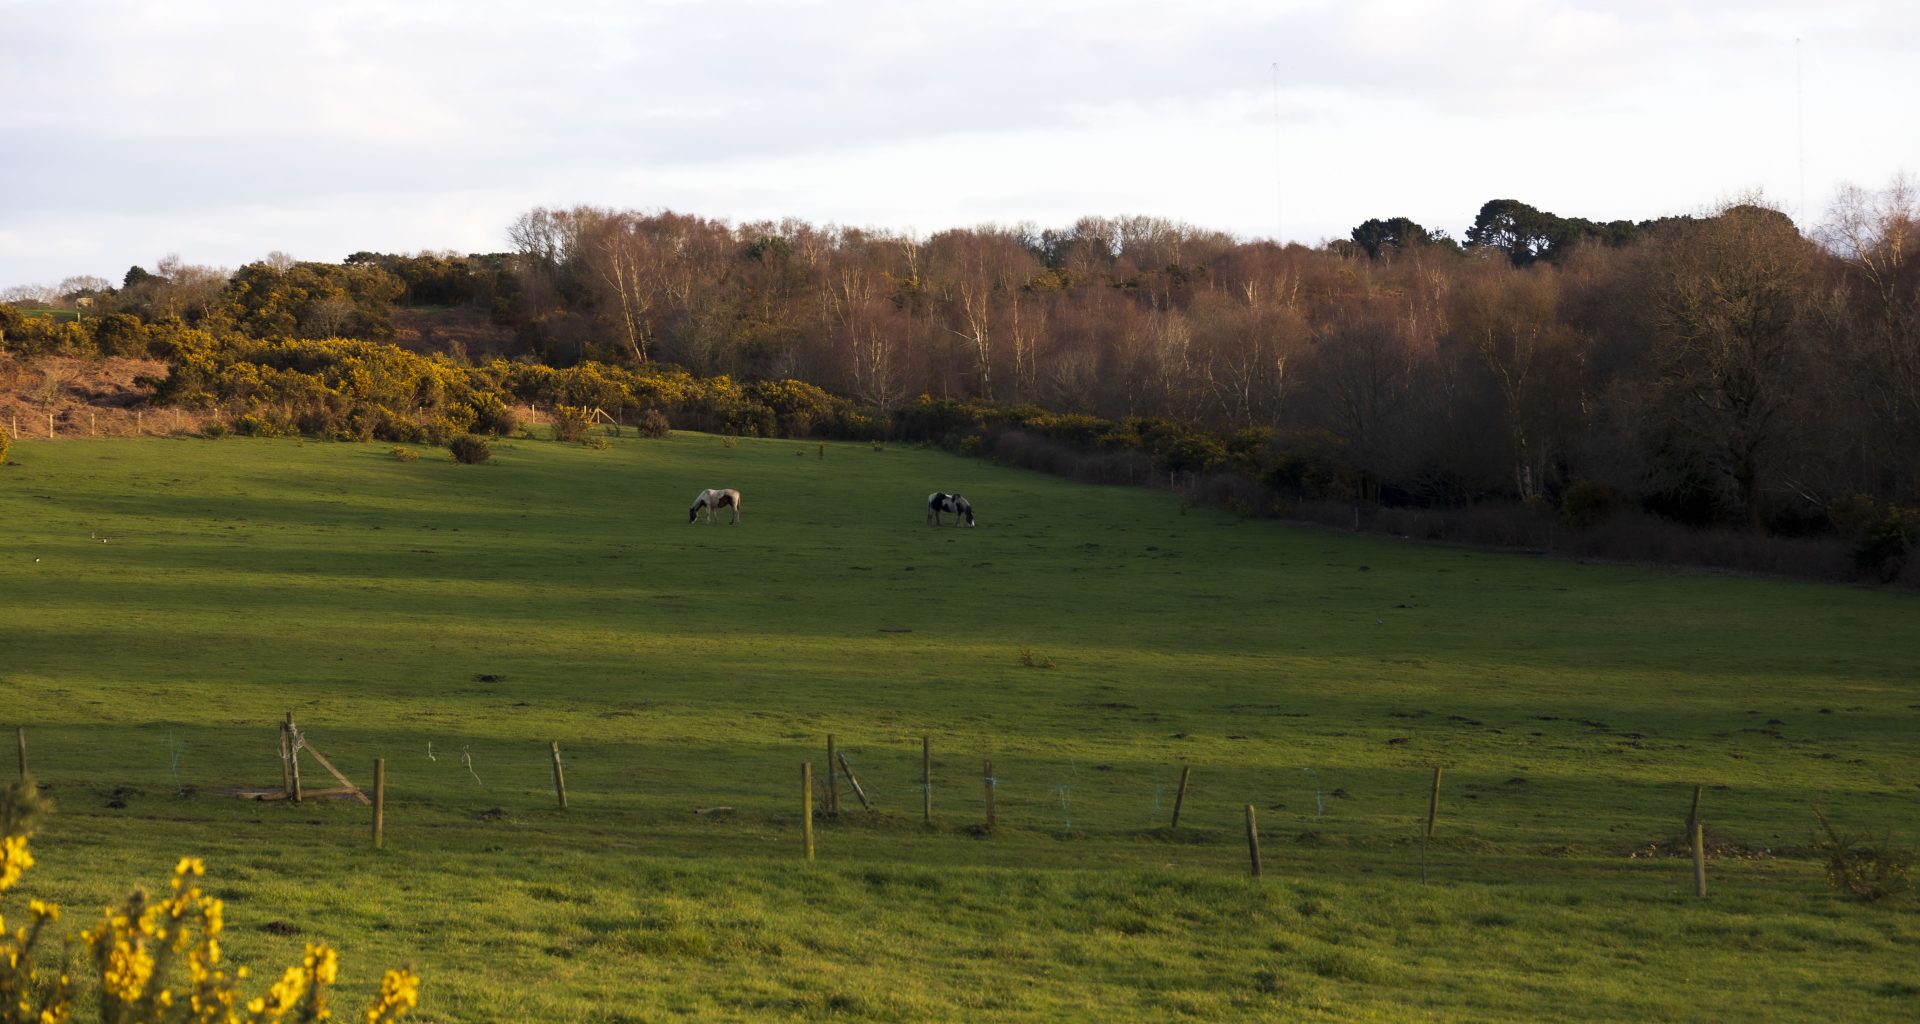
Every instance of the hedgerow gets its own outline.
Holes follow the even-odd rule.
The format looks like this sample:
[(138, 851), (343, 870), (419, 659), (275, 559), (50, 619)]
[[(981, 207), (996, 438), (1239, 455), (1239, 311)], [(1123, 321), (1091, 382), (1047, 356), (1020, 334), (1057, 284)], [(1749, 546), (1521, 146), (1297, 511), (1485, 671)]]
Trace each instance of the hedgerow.
[[(425, 356), (382, 343), (347, 339), (254, 339), (181, 328), (156, 336), (153, 343), (171, 367), (167, 377), (155, 383), (157, 403), (226, 412), (227, 425), (239, 434), (293, 433), (341, 439), (440, 443), (466, 432), (496, 436), (511, 433), (518, 425), (511, 408), (520, 404), (570, 411), (556, 416), (569, 426), (590, 421), (600, 411), (621, 421), (637, 422), (652, 410), (687, 428), (744, 436), (880, 438), (885, 428), (849, 401), (797, 380), (761, 381), (743, 385), (726, 376), (701, 379), (673, 366), (630, 369), (592, 362), (565, 368), (497, 359), (478, 366), (461, 365), (442, 355)], [(573, 429), (563, 429), (563, 439), (578, 440)]]

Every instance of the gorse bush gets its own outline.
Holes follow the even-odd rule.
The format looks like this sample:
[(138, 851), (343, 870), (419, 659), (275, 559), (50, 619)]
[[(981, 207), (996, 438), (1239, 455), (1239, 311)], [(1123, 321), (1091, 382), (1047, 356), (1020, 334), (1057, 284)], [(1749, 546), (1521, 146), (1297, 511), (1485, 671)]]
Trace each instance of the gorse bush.
[(473, 434), (465, 434), (453, 438), (447, 443), (453, 460), (463, 464), (479, 464), (487, 462), (491, 456), (491, 447), (486, 439)]
[(476, 395), (475, 416), (472, 426), (473, 431), (498, 437), (512, 434), (518, 426), (518, 419), (509, 407), (495, 395), (489, 394)]
[(277, 415), (269, 410), (258, 414), (252, 413), (241, 414), (232, 421), (231, 429), (235, 434), (254, 437), (281, 437), (298, 433), (297, 427), (283, 416)]
[(553, 414), (553, 430), (555, 440), (570, 443), (579, 443), (586, 439), (592, 422), (589, 409), (561, 404), (554, 407)]
[(670, 432), (670, 423), (666, 415), (657, 409), (649, 409), (638, 419), (637, 432), (641, 437), (657, 439), (667, 437)]
[(4, 466), (13, 440), (11, 436), (5, 427), (0, 427), (0, 466)]
[[(203, 891), (204, 864), (197, 858), (182, 858), (175, 868), (168, 893), (156, 897), (138, 889), (78, 937), (98, 982), (99, 1018), (104, 1024), (263, 1024), (333, 1020), (329, 991), (338, 979), (338, 956), (325, 944), (310, 944), (300, 964), (286, 969), (264, 994), (248, 998), (239, 985), (250, 975), (245, 967), (227, 968), (219, 941), (224, 928), (224, 903)], [(52, 929), (61, 918), (61, 907), (32, 898), (27, 902), (25, 923), (9, 932), (0, 917), (0, 1024), (62, 1024), (73, 1019), (76, 1009), (76, 983), (65, 956), (54, 966)], [(35, 862), (27, 847), (39, 817), (51, 808), (28, 777), (0, 789), (0, 899), (15, 886)], [(370, 1024), (392, 1022), (417, 1006), (421, 978), (408, 968), (386, 972), (375, 1000), (358, 1018)]]
[[(881, 426), (849, 401), (797, 380), (763, 381), (744, 386), (723, 375), (702, 379), (676, 367), (624, 368), (589, 362), (566, 368), (496, 359), (478, 367), (458, 364), (444, 356), (425, 356), (378, 342), (333, 338), (249, 337), (182, 328), (149, 326), (149, 346), (170, 364), (168, 376), (154, 382), (156, 402), (191, 408), (218, 408), (271, 420), (295, 433), (340, 439), (444, 443), (446, 437), (469, 432), (501, 437), (519, 427), (511, 407), (522, 403), (556, 409), (556, 437), (574, 442), (583, 438), (596, 407), (617, 418), (638, 418), (654, 410), (687, 428), (752, 436), (819, 436), (868, 438), (880, 435)], [(560, 406), (576, 411), (560, 416)]]

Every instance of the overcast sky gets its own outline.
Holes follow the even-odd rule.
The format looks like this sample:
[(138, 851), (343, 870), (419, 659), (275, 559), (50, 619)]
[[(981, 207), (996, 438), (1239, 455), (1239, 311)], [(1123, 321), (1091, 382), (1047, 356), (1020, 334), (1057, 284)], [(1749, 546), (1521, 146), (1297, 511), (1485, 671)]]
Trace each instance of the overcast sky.
[(1920, 9), (1912, 0), (1567, 0), (1263, 0), (1249, 3), (1110, 0), (751, 2), (62, 2), (0, 0), (0, 287), (93, 273), (113, 280), (166, 254), (232, 268), (277, 250), (334, 262), (354, 251), (502, 251), (511, 219), (536, 205), (668, 209), (737, 221), (784, 217), (921, 232), (987, 222), (1065, 225), (1085, 214), (1154, 214), (1245, 236), (1320, 242), (1369, 217), (1404, 215), (1459, 235), (1488, 198), (1516, 198), (1557, 213), (1605, 220), (1697, 211), (1758, 188), (1803, 224), (1821, 218), (1837, 183), (1883, 185), (1895, 172), (1920, 172)]

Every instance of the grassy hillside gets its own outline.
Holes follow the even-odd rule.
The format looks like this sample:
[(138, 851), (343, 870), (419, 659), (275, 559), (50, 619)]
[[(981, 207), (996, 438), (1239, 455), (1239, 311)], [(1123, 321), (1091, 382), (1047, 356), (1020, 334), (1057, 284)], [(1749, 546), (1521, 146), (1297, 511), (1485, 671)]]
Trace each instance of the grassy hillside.
[[(424, 968), (426, 1020), (1266, 1018), (1303, 1010), (1334, 1020), (1673, 1019), (1911, 1019), (1920, 1009), (1909, 958), (1920, 931), (1911, 908), (1839, 903), (1807, 854), (1813, 801), (1843, 821), (1920, 839), (1920, 687), (1911, 596), (1390, 544), (1188, 509), (1167, 495), (1076, 485), (925, 451), (679, 436), (600, 449), (504, 441), (490, 466), (395, 460), (386, 447), (250, 440), (21, 443), (0, 473), (0, 721), (29, 723), (32, 763), (59, 802), (26, 887), (83, 920), (137, 877), (157, 884), (179, 854), (205, 854), (241, 960), (268, 967), (322, 936), (343, 947), (350, 996), (402, 959)], [(358, 804), (244, 802), (226, 790), (279, 784), (274, 721), (291, 709), (325, 756), (364, 783), (373, 757), (389, 759), (389, 849), (371, 852)], [(800, 861), (799, 763), (823, 772), (825, 734), (835, 734), (879, 809), (820, 825), (818, 864)], [(1628, 854), (1676, 838), (1695, 782), (1717, 844), (1711, 899), (1695, 901), (1684, 861)], [(687, 526), (686, 503), (707, 485), (744, 491), (742, 525)], [(924, 527), (924, 494), (961, 489), (981, 513), (974, 531)], [(1242, 807), (1258, 805), (1268, 877), (1247, 880)], [(1446, 767), (1439, 828), (1420, 872), (1430, 766)], [(921, 736), (933, 739), (936, 827), (919, 822)], [(1001, 829), (981, 838), (982, 759), (993, 760)], [(565, 749), (571, 809), (553, 806), (548, 740)], [(1182, 764), (1195, 772), (1179, 834), (1165, 829)]]

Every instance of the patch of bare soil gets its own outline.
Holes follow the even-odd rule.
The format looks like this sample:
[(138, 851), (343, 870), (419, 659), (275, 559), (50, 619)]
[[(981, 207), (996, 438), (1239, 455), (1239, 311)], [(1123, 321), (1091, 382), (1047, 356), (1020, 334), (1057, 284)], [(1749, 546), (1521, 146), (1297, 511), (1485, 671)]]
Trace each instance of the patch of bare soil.
[(393, 344), (418, 354), (443, 353), (478, 360), (513, 354), (518, 348), (512, 329), (492, 322), (487, 311), (473, 307), (419, 308), (396, 307), (392, 310), (391, 321), (394, 328)]
[(96, 436), (162, 435), (198, 431), (206, 417), (199, 413), (150, 405), (153, 388), (139, 378), (161, 378), (168, 372), (164, 361), (122, 358), (91, 360), (54, 356), (25, 360), (0, 353), (0, 424), (20, 440)]

